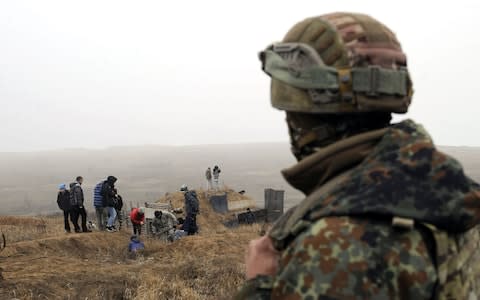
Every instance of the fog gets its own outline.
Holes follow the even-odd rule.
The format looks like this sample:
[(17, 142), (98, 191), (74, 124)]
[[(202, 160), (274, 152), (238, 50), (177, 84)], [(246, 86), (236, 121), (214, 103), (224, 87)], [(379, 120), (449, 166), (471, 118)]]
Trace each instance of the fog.
[[(55, 196), (58, 183), (72, 181), (75, 176), (83, 175), (88, 196), (95, 183), (110, 175), (119, 176), (119, 189), (127, 201), (138, 202), (155, 200), (166, 192), (176, 190), (183, 182), (201, 188), (205, 168), (219, 163), (224, 170), (223, 182), (237, 190), (244, 189), (261, 204), (264, 187), (287, 189), (287, 206), (298, 202), (303, 196), (287, 186), (279, 171), (295, 162), (288, 149), (288, 137), (283, 113), (271, 108), (269, 101), (269, 78), (261, 72), (257, 53), (272, 42), (279, 41), (292, 25), (307, 17), (338, 11), (363, 12), (377, 18), (396, 32), (408, 57), (415, 90), (413, 104), (408, 114), (394, 117), (396, 121), (411, 117), (424, 125), (438, 144), (453, 146), (480, 146), (477, 134), (480, 130), (478, 95), (480, 91), (476, 71), (480, 69), (478, 33), (480, 4), (474, 1), (414, 2), (356, 1), (185, 1), (34, 1), (0, 1), (0, 201), (3, 213), (34, 213), (55, 211)], [(480, 179), (479, 148), (447, 147), (448, 152), (457, 155), (474, 178)]]
[[(265, 187), (286, 190), (286, 209), (298, 203), (303, 199), (303, 195), (289, 186), (279, 172), (295, 163), (287, 143), (265, 143), (263, 144), (244, 144), (201, 146), (177, 146), (173, 147), (157, 146), (115, 147), (102, 150), (67, 150), (9, 154), (0, 152), (0, 214), (20, 214), (24, 215), (47, 214), (57, 211), (56, 200), (58, 183), (71, 183), (79, 174), (85, 178), (83, 186), (85, 193), (87, 210), (93, 211), (93, 186), (111, 174), (119, 178), (116, 186), (126, 202), (127, 207), (157, 200), (166, 193), (178, 191), (183, 183), (194, 189), (205, 188), (204, 172), (208, 166), (219, 165), (222, 170), (220, 183), (238, 191), (245, 190), (248, 195), (254, 199), (259, 207), (263, 207)], [(480, 182), (480, 147), (441, 147), (441, 149), (459, 159), (468, 175)]]
[(0, 152), (12, 152), (72, 148), (103, 148), (115, 145), (172, 145), (225, 144), (251, 142), (286, 141), (287, 137), (283, 114), (271, 108), (269, 102), (269, 78), (260, 71), (257, 52), (272, 42), (280, 40), (292, 25), (306, 17), (337, 11), (356, 11), (370, 14), (391, 27), (398, 35), (408, 56), (410, 69), (415, 85), (414, 101), (410, 113), (397, 119), (408, 117), (423, 123), (439, 144), (477, 146), (480, 142), (476, 136), (480, 129), (477, 119), (480, 106), (476, 98), (480, 91), (476, 71), (480, 69), (478, 54), (479, 3), (474, 1), (398, 2), (376, 1), (79, 1), (30, 1), (16, 0), (0, 2), (0, 134)]

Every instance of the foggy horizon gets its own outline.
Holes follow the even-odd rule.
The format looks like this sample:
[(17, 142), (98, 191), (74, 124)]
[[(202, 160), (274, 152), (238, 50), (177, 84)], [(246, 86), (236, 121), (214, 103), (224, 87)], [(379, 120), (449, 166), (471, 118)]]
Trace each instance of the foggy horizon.
[[(163, 147), (168, 148), (172, 148), (179, 147), (177, 148), (188, 147), (216, 147), (242, 145), (258, 145), (281, 144), (287, 147), (290, 147), (290, 143), (287, 141), (272, 141), (250, 142), (246, 141), (244, 142), (221, 143), (215, 144), (216, 143), (206, 144), (137, 144), (111, 145), (99, 147), (74, 147), (56, 148), (52, 148), (29, 150), (7, 151), (1, 151), (0, 149), (0, 154), (15, 154), (44, 153), (54, 152), (71, 151), (105, 151), (113, 149), (132, 148), (148, 148), (150, 147), (155, 148), (159, 148)], [(475, 145), (471, 146), (465, 145), (446, 145), (437, 143), (436, 146), (438, 147), (457, 148), (480, 148), (480, 145)]]
[(269, 78), (261, 70), (257, 53), (273, 42), (281, 40), (291, 26), (308, 17), (338, 11), (351, 11), (369, 14), (384, 23), (395, 31), (407, 55), (415, 91), (409, 114), (394, 117), (395, 122), (408, 118), (424, 125), (437, 144), (448, 146), (480, 146), (480, 140), (475, 138), (480, 129), (480, 105), (475, 99), (480, 92), (475, 73), (480, 67), (477, 57), (480, 41), (475, 38), (480, 22), (476, 16), (480, 3), (466, 0), (453, 3), (435, 3), (435, 12), (428, 1), (393, 8), (390, 3), (375, 0), (358, 2), (349, 0), (321, 3), (309, 0), (297, 1), (293, 7), (281, 1), (256, 3), (209, 1), (166, 4), (152, 1), (133, 3), (126, 1), (72, 2), (53, 0), (39, 1), (19, 0), (0, 3), (0, 98), (2, 102), (0, 134), (0, 153), (30, 152), (72, 149), (104, 149), (116, 146), (164, 145), (168, 146), (213, 145), (276, 142), (289, 142), (284, 113), (272, 108), (269, 102)]

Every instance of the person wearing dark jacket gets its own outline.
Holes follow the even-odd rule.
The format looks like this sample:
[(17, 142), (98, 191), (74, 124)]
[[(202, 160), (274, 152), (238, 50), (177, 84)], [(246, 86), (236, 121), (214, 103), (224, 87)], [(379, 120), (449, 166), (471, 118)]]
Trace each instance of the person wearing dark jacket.
[(212, 174), (213, 172), (213, 176), (215, 188), (218, 192), (219, 189), (219, 178), (221, 171), (221, 169), (216, 165), (215, 165)]
[[(76, 181), (70, 184), (70, 202), (72, 209), (72, 221), (75, 228), (75, 232), (79, 233), (80, 232), (92, 232), (87, 227), (86, 223), (87, 219), (87, 215), (86, 211), (84, 207), (84, 197), (83, 190), (81, 186), (83, 182), (83, 177), (79, 176), (76, 179)], [(78, 226), (78, 221), (81, 216), (81, 230), (79, 224)]]
[(118, 194), (116, 189), (114, 189), (115, 193), (116, 200), (115, 205), (116, 217), (116, 221), (118, 221), (119, 225), (119, 230), (121, 230), (124, 219), (124, 213), (122, 209), (123, 209), (123, 200), (122, 196)]
[(250, 208), (247, 208), (246, 215), (246, 219), (245, 217), (246, 223), (250, 225), (255, 223), (256, 222), (256, 218), (253, 212), (252, 212)]
[(196, 192), (188, 189), (187, 185), (184, 184), (180, 189), (184, 194), (186, 215), (185, 222), (183, 228), (189, 235), (193, 235), (198, 232), (198, 228), (196, 220), (196, 217), (199, 212), (199, 201)]
[(64, 224), (65, 232), (70, 234), (71, 230), (69, 221), (69, 217), (72, 218), (70, 199), (69, 192), (66, 188), (66, 184), (60, 184), (59, 189), (59, 191), (57, 197), (57, 203), (59, 208), (63, 211), (64, 217)]
[(102, 188), (103, 206), (106, 207), (109, 216), (107, 224), (107, 231), (112, 232), (116, 231), (114, 224), (117, 214), (115, 208), (116, 199), (115, 184), (117, 178), (113, 176), (108, 176), (106, 181), (104, 183)]

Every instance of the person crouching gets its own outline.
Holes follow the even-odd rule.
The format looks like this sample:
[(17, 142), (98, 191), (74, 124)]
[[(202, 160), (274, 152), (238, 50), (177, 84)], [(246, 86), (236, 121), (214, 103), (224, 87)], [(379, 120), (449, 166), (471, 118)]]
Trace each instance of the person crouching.
[(130, 244), (129, 242), (128, 250), (129, 258), (134, 259), (140, 254), (144, 251), (145, 247), (143, 241), (142, 243), (137, 235), (132, 235), (130, 239)]
[(130, 215), (130, 219), (133, 226), (133, 231), (134, 235), (141, 235), (142, 226), (143, 226), (145, 219), (145, 209), (141, 207), (142, 208), (135, 208), (131, 211)]

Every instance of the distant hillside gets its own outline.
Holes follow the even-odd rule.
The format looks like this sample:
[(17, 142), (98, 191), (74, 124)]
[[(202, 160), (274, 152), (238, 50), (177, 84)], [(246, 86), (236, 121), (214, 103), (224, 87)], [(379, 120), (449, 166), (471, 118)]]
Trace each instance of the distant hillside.
[(95, 184), (110, 174), (119, 178), (118, 187), (119, 191), (127, 202), (139, 203), (157, 200), (167, 192), (176, 191), (184, 183), (192, 187), (205, 187), (204, 173), (207, 167), (217, 164), (222, 168), (221, 182), (238, 190), (244, 190), (261, 204), (263, 200), (263, 189), (267, 187), (287, 189), (287, 196), (292, 202), (301, 199), (301, 194), (288, 187), (280, 173), (281, 169), (294, 163), (287, 144), (247, 144), (243, 145), (221, 145), (178, 147), (158, 146), (126, 147), (118, 147), (102, 150), (84, 150), (80, 149), (31, 153), (0, 153), (0, 201), (2, 214), (33, 214), (49, 212), (56, 209), (56, 196), (58, 183), (70, 183), (78, 174), (85, 177), (84, 187), (87, 198), (87, 209), (92, 207), (92, 189)]
[[(85, 190), (87, 198), (87, 208), (92, 208), (92, 187), (108, 175), (114, 175), (119, 178), (118, 189), (127, 202), (139, 203), (157, 200), (167, 192), (175, 191), (184, 183), (194, 187), (204, 186), (204, 172), (207, 167), (218, 164), (223, 171), (221, 179), (223, 183), (237, 190), (244, 190), (261, 205), (263, 201), (263, 191), (266, 186), (286, 190), (287, 206), (297, 203), (303, 198), (302, 194), (288, 186), (280, 174), (281, 169), (291, 166), (295, 161), (290, 152), (288, 143), (267, 143), (265, 144), (218, 145), (176, 147), (160, 146), (118, 147), (102, 150), (86, 150), (82, 149), (28, 153), (0, 153), (0, 194), (1, 214), (34, 214), (50, 212), (56, 210), (56, 199), (57, 185), (63, 182), (68, 183), (78, 175), (85, 176)], [(441, 147), (442, 150), (458, 158), (464, 165), (469, 175), (480, 182), (480, 148), (470, 147)]]

